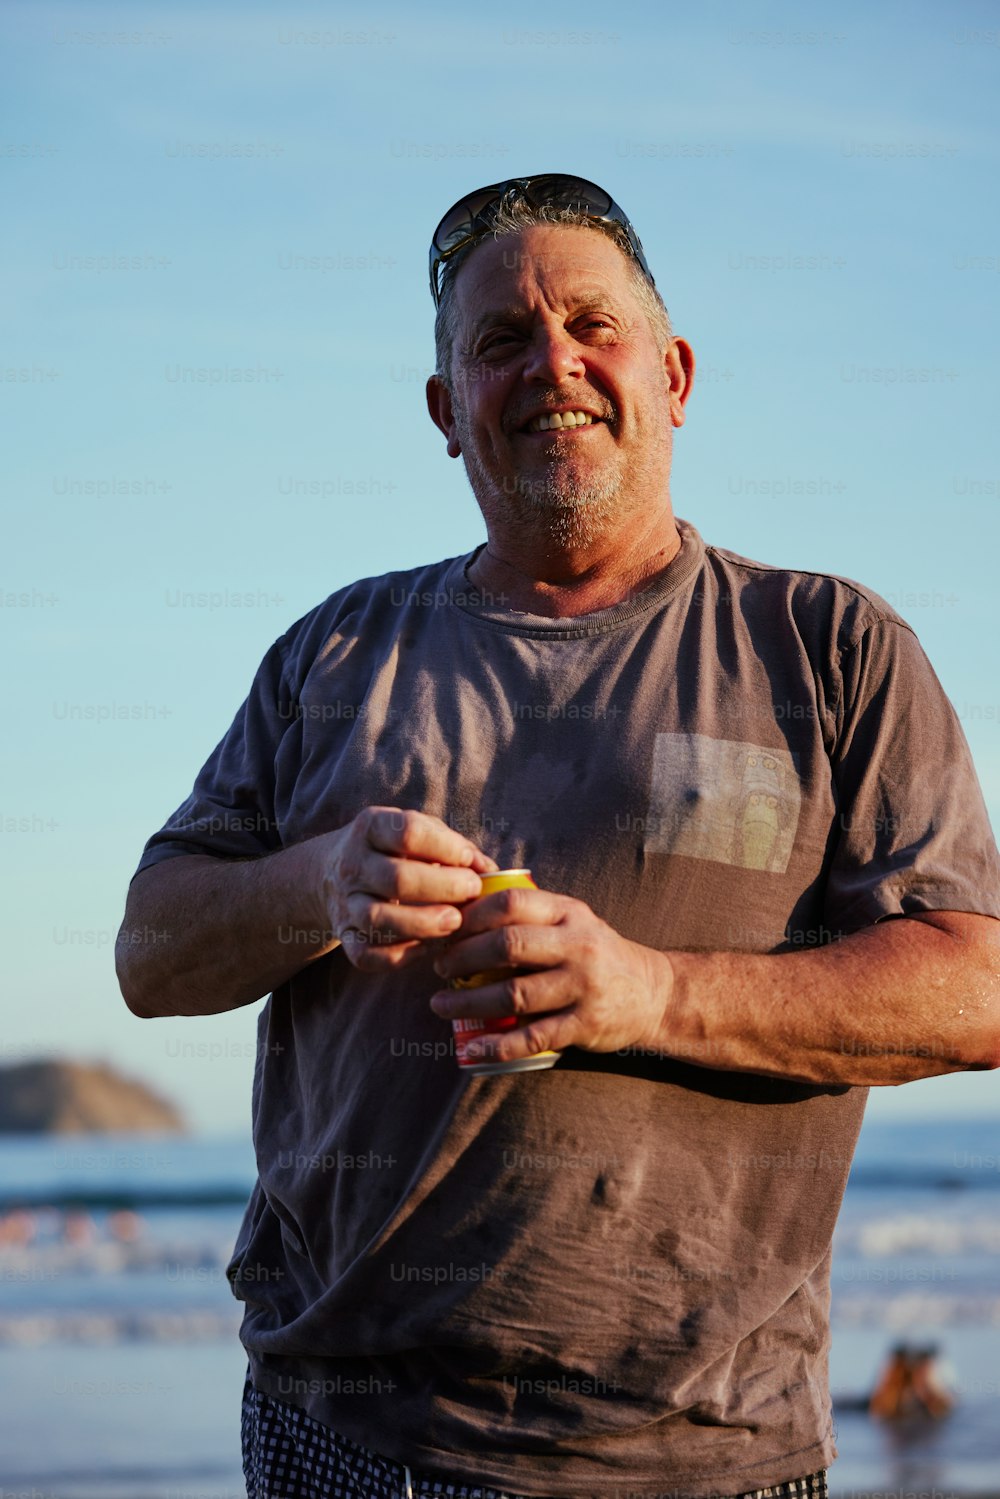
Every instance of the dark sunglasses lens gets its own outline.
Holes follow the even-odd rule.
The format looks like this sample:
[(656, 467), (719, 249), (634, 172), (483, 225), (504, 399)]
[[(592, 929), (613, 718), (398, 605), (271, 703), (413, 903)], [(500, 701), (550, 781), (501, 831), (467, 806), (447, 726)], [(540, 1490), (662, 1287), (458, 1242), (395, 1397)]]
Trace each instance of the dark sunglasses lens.
[(606, 191), (589, 180), (558, 174), (545, 174), (531, 178), (512, 179), (485, 187), (460, 200), (442, 219), (433, 237), (430, 260), (432, 294), (437, 305), (439, 298), (439, 275), (441, 264), (465, 244), (489, 231), (489, 210), (496, 210), (509, 192), (516, 191), (536, 207), (547, 205), (582, 213), (619, 225), (625, 230), (632, 252), (652, 283), (653, 279), (643, 254), (641, 244), (623, 212)]
[(584, 179), (571, 178), (558, 175), (551, 175), (531, 180), (527, 195), (536, 203), (548, 203), (558, 207), (592, 214), (599, 217), (608, 213), (613, 201), (607, 193), (597, 185)]
[(434, 245), (442, 253), (473, 233), (476, 217), (485, 209), (498, 201), (498, 187), (488, 187), (468, 196), (455, 205), (442, 220), (434, 236)]
[(606, 215), (613, 205), (613, 201), (605, 191), (592, 182), (559, 174), (548, 174), (534, 178), (492, 185), (462, 199), (443, 218), (434, 236), (434, 247), (444, 253), (474, 233), (478, 216), (488, 209), (497, 206), (510, 186), (520, 186), (529, 200), (536, 204), (547, 204), (602, 216)]

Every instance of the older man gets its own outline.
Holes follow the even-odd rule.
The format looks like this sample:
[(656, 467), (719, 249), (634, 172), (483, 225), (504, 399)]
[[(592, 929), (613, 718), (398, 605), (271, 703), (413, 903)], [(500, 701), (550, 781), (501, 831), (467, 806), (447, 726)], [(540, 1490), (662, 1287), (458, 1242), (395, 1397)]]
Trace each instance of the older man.
[[(439, 355), (427, 402), (454, 458), (462, 455), (489, 537), (472, 555), (342, 588), (279, 640), (189, 798), (147, 846), (129, 897), (125, 927), (169, 928), (170, 943), (123, 945), (120, 972), (128, 1006), (140, 1016), (216, 1013), (273, 994), (261, 1014), (253, 1118), (260, 1173), (229, 1272), (246, 1306), (245, 1463), (251, 1495), (503, 1493), (567, 1499), (825, 1493), (824, 1467), (835, 1454), (826, 1379), (830, 1242), (869, 1086), (1000, 1064), (998, 857), (961, 729), (910, 629), (878, 596), (839, 578), (774, 569), (707, 545), (671, 508), (672, 430), (682, 424), (695, 366), (689, 345), (673, 336), (633, 228), (597, 185), (553, 174), (494, 185), (464, 199), (441, 221), (431, 253)], [(451, 1018), (517, 1015), (517, 1026), (470, 1049), (496, 1062), (560, 1053), (551, 1070), (469, 1077), (454, 1065)], [(539, 886), (476, 898), (495, 863), (531, 866)], [(446, 986), (498, 967), (509, 977), (470, 990)]]

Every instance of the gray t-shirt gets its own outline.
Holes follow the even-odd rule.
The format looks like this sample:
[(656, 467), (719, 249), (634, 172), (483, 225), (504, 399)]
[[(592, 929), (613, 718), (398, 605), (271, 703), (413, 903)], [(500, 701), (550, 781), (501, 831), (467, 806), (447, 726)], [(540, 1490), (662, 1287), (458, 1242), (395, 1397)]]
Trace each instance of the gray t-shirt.
[[(526, 1493), (586, 1499), (743, 1492), (818, 1468), (835, 1456), (827, 1382), (830, 1243), (867, 1092), (712, 1069), (712, 1058), (566, 1052), (550, 1072), (473, 1078), (458, 1073), (449, 1028), (427, 1005), (439, 983), (428, 962), (384, 977), (358, 972), (338, 950), (301, 971), (261, 1011), (253, 1106), (259, 1176), (230, 1266), (255, 1384), (351, 1438), (412, 1466)], [(140, 868), (179, 854), (255, 857), (344, 825), (367, 804), (423, 809), (469, 835), (504, 866), (530, 866), (539, 885), (581, 898), (625, 936), (655, 949), (789, 951), (823, 944), (890, 916), (947, 908), (1000, 916), (998, 855), (960, 725), (910, 628), (879, 598), (846, 580), (770, 568), (705, 545), (684, 521), (682, 549), (661, 580), (616, 608), (560, 621), (513, 613), (475, 591), (462, 558), (347, 586), (294, 626), (265, 657), (247, 700), (186, 801), (147, 846)], [(864, 1023), (845, 1024), (845, 1045), (864, 1046)]]

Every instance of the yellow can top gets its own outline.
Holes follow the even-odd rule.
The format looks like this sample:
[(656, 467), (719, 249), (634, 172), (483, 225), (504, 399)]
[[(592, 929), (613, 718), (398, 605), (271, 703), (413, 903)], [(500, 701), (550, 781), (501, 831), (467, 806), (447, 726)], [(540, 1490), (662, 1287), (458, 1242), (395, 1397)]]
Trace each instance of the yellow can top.
[(537, 888), (529, 869), (509, 869), (488, 873), (482, 876), (482, 895), (485, 896), (506, 888)]

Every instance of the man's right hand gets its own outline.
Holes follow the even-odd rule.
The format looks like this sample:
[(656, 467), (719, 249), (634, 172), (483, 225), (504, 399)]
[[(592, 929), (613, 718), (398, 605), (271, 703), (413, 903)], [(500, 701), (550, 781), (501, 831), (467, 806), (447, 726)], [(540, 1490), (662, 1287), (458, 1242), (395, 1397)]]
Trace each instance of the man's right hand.
[(406, 965), (422, 955), (426, 943), (440, 940), (457, 931), (462, 919), (458, 907), (481, 894), (480, 875), (498, 867), (492, 859), (434, 815), (386, 807), (368, 807), (344, 828), (306, 844), (317, 860), (317, 883), (323, 892), (331, 933), (342, 945), (346, 958), (358, 969), (373, 972)]
[(408, 965), (460, 925), (458, 906), (480, 894), (479, 875), (497, 867), (492, 859), (435, 816), (388, 807), (368, 807), (344, 827), (260, 858), (237, 859), (198, 854), (171, 857), (145, 870), (133, 880), (116, 951), (119, 981), (128, 1007), (141, 1017), (222, 1013), (257, 1000), (341, 944), (346, 957), (357, 969), (373, 972)]

